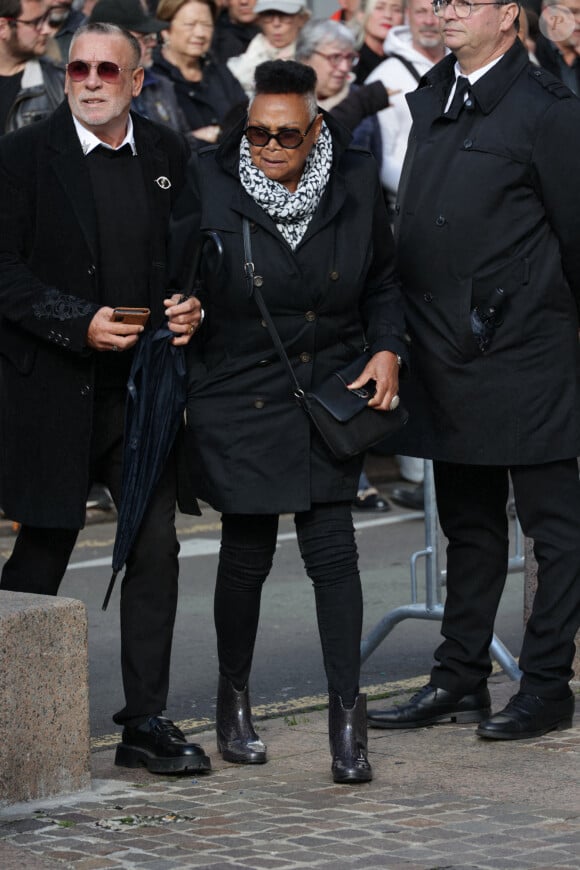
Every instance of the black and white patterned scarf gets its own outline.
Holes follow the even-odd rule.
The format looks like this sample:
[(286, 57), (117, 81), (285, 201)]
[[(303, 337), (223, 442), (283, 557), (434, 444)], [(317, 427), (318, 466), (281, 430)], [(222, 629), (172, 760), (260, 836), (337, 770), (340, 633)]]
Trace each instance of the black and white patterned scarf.
[(308, 155), (301, 178), (295, 192), (291, 193), (283, 184), (268, 178), (251, 160), (249, 143), (245, 136), (241, 139), (239, 172), (242, 186), (255, 201), (274, 221), (279, 231), (290, 246), (294, 250), (302, 239), (315, 212), (329, 180), (332, 161), (332, 140), (330, 132), (323, 121), (320, 136)]

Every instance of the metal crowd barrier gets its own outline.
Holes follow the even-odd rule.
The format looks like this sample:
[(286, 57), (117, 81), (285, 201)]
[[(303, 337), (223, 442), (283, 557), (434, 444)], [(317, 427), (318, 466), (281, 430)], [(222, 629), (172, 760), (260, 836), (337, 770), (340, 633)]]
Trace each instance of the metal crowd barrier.
[[(361, 643), (361, 661), (365, 662), (398, 623), (406, 619), (443, 620), (443, 607), (441, 591), (445, 581), (445, 571), (440, 569), (439, 538), (439, 528), (435, 496), (432, 461), (425, 460), (424, 469), (425, 548), (412, 554), (410, 558), (411, 590), (411, 603), (396, 608), (386, 613)], [(517, 662), (499, 638), (494, 634), (490, 648), (490, 653), (512, 680), (520, 680), (521, 674)], [(520, 572), (524, 570), (523, 534), (516, 518), (515, 553), (508, 562), (508, 573)], [(425, 601), (421, 603), (418, 599), (417, 564), (420, 558), (425, 558)]]

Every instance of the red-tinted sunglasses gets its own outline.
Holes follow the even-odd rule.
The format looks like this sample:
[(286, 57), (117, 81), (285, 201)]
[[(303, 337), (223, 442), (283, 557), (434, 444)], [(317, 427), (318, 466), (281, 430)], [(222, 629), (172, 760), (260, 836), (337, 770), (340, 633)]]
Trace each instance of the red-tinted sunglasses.
[(126, 71), (133, 71), (137, 68), (122, 68), (112, 62), (108, 61), (95, 62), (91, 63), (80, 60), (75, 60), (67, 64), (66, 69), (71, 80), (75, 82), (80, 82), (89, 77), (92, 68), (96, 68), (97, 75), (103, 82), (112, 84), (118, 82), (121, 72)]

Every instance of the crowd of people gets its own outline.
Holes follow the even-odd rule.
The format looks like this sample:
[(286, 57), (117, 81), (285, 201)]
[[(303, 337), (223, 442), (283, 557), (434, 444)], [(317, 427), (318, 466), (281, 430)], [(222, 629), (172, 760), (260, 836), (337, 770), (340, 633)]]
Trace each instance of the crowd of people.
[[(13, 552), (3, 568), (0, 589), (55, 595), (64, 576), (94, 483), (106, 486), (115, 504), (121, 501), (126, 389), (135, 350), (150, 329), (166, 324), (173, 347), (185, 349), (188, 371), (187, 427), (165, 462), (126, 565), (121, 591), (121, 665), (126, 703), (113, 720), (124, 728), (115, 763), (162, 773), (211, 770), (210, 757), (165, 716), (178, 581), (177, 477), (187, 477), (191, 511), (200, 497), (223, 515), (214, 608), (219, 666), (216, 726), (219, 752), (233, 763), (264, 764), (268, 752), (252, 723), (249, 684), (262, 587), (272, 566), (280, 513), (292, 513), (305, 570), (312, 582), (329, 697), (329, 733), (334, 782), (369, 782), (366, 699), (359, 686), (363, 602), (351, 509), (389, 509), (363, 471), (363, 454), (338, 461), (304, 412), (304, 398), (348, 369), (347, 388), (363, 395), (376, 413), (389, 414), (403, 401), (411, 414), (400, 449), (419, 488), (423, 458), (433, 460), (438, 512), (449, 543), (443, 638), (429, 682), (407, 705), (368, 714), (370, 725), (384, 729), (476, 721), (482, 739), (523, 739), (570, 726), (574, 710), (571, 667), (580, 619), (580, 367), (577, 314), (580, 309), (579, 94), (580, 11), (573, 0), (546, 1), (538, 35), (538, 8), (524, 11), (516, 0), (366, 0), (343, 0), (331, 19), (315, 19), (302, 0), (159, 0), (60, 0), (0, 0), (0, 501), (19, 528)], [(505, 710), (493, 714), (487, 685), (493, 624), (508, 569), (507, 503), (510, 480), (522, 529), (534, 542), (539, 584), (520, 655), (521, 685)], [(196, 251), (201, 257), (196, 296), (187, 290)], [(420, 489), (400, 492), (401, 504), (421, 502)], [(145, 310), (146, 318), (115, 316), (119, 308)]]

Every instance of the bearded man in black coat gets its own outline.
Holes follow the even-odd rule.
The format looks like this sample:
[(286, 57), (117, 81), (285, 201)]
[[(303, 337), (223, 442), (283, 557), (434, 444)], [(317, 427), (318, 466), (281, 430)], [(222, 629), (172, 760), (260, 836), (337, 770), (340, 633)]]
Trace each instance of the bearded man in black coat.
[[(182, 136), (128, 112), (132, 98), (139, 95), (143, 81), (139, 43), (128, 33), (110, 24), (94, 23), (78, 30), (72, 42), (66, 80), (67, 101), (49, 119), (0, 139), (0, 489), (2, 504), (10, 516), (22, 524), (13, 553), (2, 571), (1, 589), (56, 595), (84, 518), (87, 494), (93, 479), (107, 484), (117, 504), (120, 494), (126, 385), (132, 354), (144, 327), (113, 320), (114, 307), (150, 307), (154, 326), (167, 318), (176, 345), (187, 344), (201, 317), (198, 301), (167, 294), (165, 281), (166, 237), (171, 206), (183, 183), (188, 149)], [(125, 727), (115, 763), (131, 767), (143, 764), (155, 773), (210, 769), (209, 758), (165, 717), (172, 635), (177, 601), (178, 547), (175, 530), (176, 474), (173, 462), (169, 462), (153, 495), (128, 563), (121, 592), (122, 670), (126, 704), (113, 718)]]
[[(433, 459), (438, 512), (447, 539), (447, 592), (440, 644), (430, 681), (406, 706), (372, 714), (372, 725), (387, 728), (416, 727), (443, 721), (479, 722), (478, 736), (495, 739), (528, 738), (571, 726), (575, 700), (570, 690), (575, 635), (580, 623), (580, 488), (576, 458), (580, 452), (580, 399), (578, 325), (580, 301), (580, 101), (552, 75), (531, 65), (517, 35), (518, 3), (433, 0), (446, 44), (453, 53), (433, 68), (408, 99), (414, 121), (397, 203), (398, 256), (411, 343), (411, 377), (406, 399), (411, 413), (408, 454)], [(538, 588), (520, 653), (521, 687), (504, 710), (492, 716), (487, 681), (491, 668), (489, 645), (508, 566), (507, 495), (510, 475), (519, 519), (525, 534), (533, 540), (538, 567)]]

